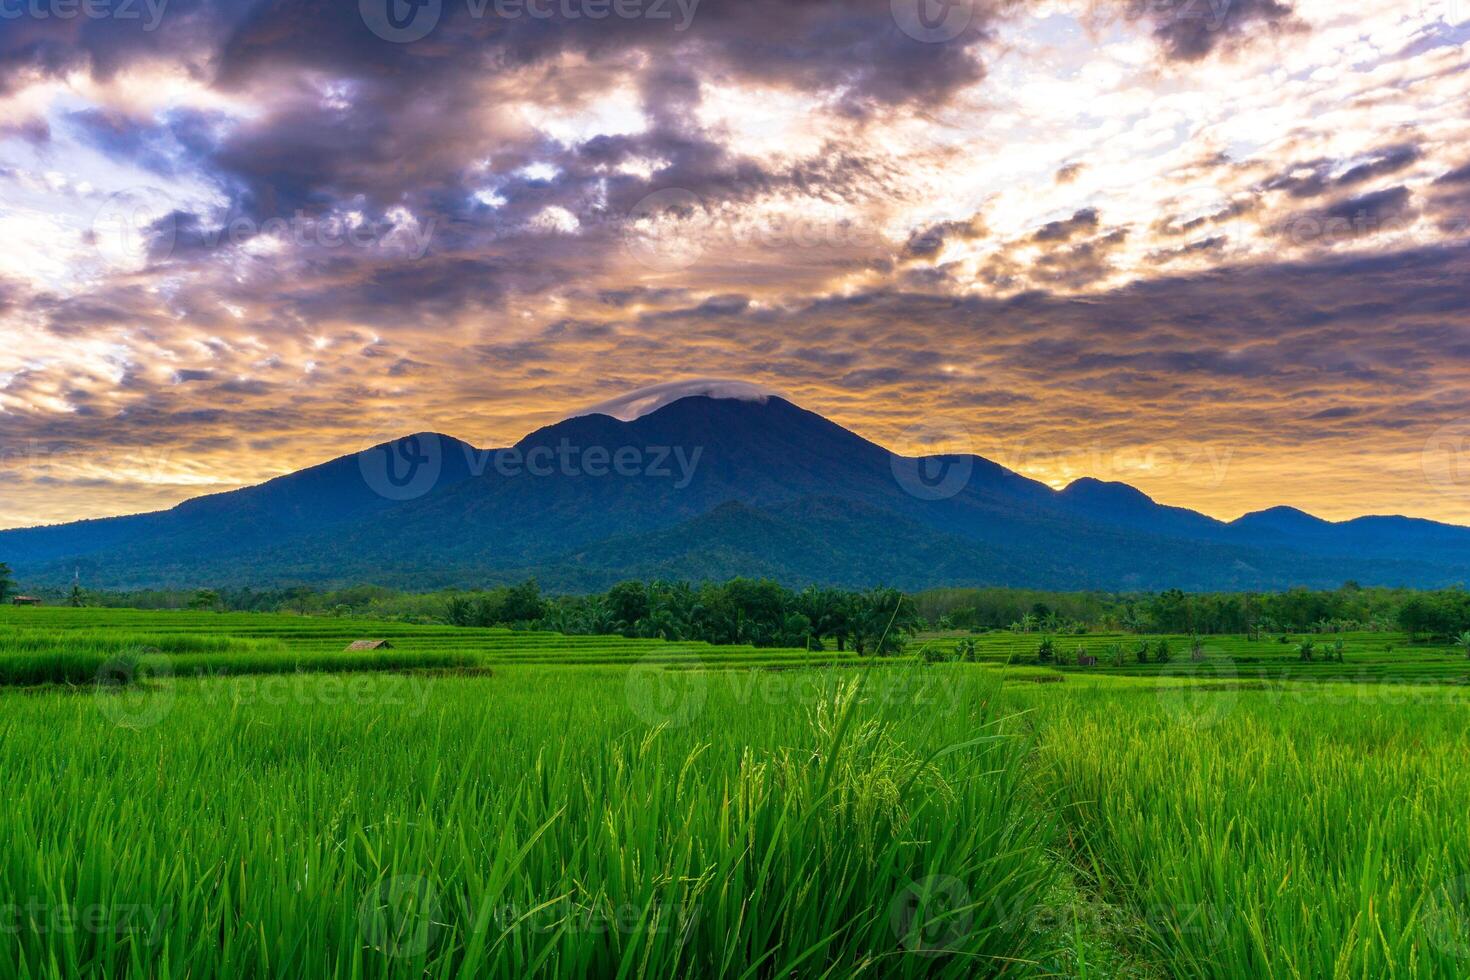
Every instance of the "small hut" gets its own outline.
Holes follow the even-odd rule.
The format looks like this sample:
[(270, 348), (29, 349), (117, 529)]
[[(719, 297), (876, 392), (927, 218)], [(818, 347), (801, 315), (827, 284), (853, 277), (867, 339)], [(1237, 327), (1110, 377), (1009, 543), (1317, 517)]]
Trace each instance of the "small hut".
[(1093, 667), (1097, 665), (1098, 660), (1096, 656), (1084, 653), (1078, 655), (1078, 665), (1084, 667)]
[(32, 596), (16, 595), (12, 600), (13, 605), (18, 606), (38, 606), (42, 604), (42, 599)]
[(346, 647), (346, 651), (364, 651), (392, 649), (392, 645), (388, 640), (382, 639), (365, 639), (352, 642)]

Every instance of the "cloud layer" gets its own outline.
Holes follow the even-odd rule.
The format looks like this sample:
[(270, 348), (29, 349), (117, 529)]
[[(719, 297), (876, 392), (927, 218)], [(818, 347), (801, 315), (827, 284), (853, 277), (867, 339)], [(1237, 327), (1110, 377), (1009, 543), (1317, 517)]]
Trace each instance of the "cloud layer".
[(438, 429), (484, 445), (504, 444), (583, 405), (638, 411), (627, 391), (688, 378), (735, 378), (784, 395), (882, 442), (939, 419), (990, 457), (1059, 485), (1084, 474), (1133, 482), (1160, 499), (1226, 516), (1281, 502), (1337, 517), (1388, 510), (1470, 522), (1470, 460), (1455, 455), (1457, 432), (1470, 439), (1469, 180), (1465, 24), (1455, 5), (1200, 0), (1167, 4), (772, 0), (444, 0), (416, 6), (330, 3), (159, 0), (132, 18), (24, 16), (0, 23), (0, 233), (11, 246), (0, 258), (0, 527), (135, 511), (264, 479), (401, 430)]

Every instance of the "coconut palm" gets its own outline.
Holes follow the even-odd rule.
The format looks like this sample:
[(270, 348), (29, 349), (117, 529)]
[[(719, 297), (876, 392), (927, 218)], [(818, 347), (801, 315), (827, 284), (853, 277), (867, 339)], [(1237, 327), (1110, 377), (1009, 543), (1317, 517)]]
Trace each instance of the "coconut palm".
[(1462, 631), (1455, 639), (1455, 644), (1464, 649), (1468, 660), (1470, 657), (1470, 631)]

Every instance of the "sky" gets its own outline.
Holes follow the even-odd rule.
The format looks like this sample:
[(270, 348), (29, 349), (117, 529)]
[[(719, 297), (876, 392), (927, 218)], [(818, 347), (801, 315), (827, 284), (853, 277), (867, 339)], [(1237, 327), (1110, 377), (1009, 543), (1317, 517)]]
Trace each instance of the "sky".
[(0, 0), (0, 528), (137, 512), (263, 480), (409, 432), (435, 429), (488, 448), (591, 406), (642, 404), (644, 387), (715, 378), (779, 394), (900, 452), (973, 451), (1057, 487), (1084, 476), (1129, 482), (1157, 499), (1222, 517), (1287, 504), (1331, 518), (1394, 512), (1470, 524), (1470, 47), (1470, 0), (847, 0), (273, 0)]

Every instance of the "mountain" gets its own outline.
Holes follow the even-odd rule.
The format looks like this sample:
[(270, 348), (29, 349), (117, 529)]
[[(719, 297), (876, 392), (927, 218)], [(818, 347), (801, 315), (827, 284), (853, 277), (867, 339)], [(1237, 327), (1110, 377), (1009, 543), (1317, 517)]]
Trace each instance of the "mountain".
[(1223, 589), (1334, 586), (1350, 578), (1366, 584), (1440, 586), (1470, 579), (1470, 529), (1400, 517), (1367, 517), (1335, 524), (1289, 508), (1272, 508), (1226, 523), (1183, 508), (1162, 505), (1129, 485), (1082, 478), (1060, 492), (977, 456), (901, 457), (779, 397), (749, 400), (691, 395), (629, 422), (598, 414), (574, 417), (532, 433), (513, 446), (486, 451), (437, 433), (420, 433), (231, 493), (206, 496), (157, 513), (0, 532), (0, 555), (26, 583), (62, 582), (77, 568), (94, 587), (377, 583), (424, 588), (505, 581), (534, 575), (551, 590), (595, 590), (623, 578), (726, 578), (737, 574), (769, 576), (791, 584), (893, 585), (992, 584), (1104, 589)]

